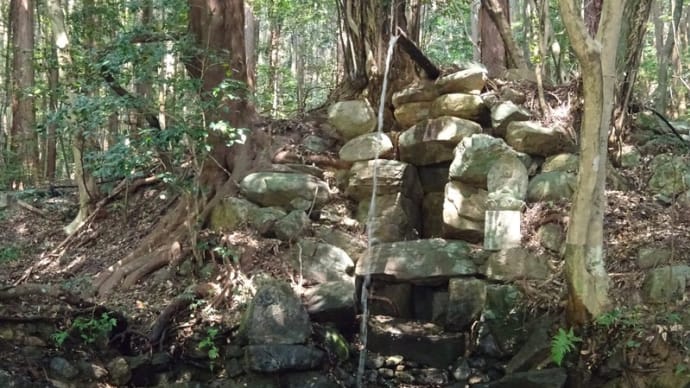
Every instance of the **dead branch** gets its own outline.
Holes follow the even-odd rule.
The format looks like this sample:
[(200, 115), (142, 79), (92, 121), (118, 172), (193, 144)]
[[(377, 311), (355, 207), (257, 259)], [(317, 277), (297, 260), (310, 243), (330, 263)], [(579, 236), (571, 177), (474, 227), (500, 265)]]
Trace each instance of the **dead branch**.
[(50, 219), (49, 215), (44, 211), (29, 204), (24, 201), (17, 199), (16, 203), (21, 207), (44, 218)]

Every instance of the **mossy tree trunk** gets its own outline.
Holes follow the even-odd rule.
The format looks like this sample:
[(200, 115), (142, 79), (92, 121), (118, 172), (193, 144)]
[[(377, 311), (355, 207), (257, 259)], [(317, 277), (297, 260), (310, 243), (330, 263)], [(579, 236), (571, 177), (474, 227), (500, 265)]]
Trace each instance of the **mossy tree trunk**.
[(609, 305), (608, 291), (609, 280), (604, 261), (603, 232), (603, 218), (605, 207), (605, 183), (607, 159), (607, 140), (614, 98), (614, 87), (616, 83), (616, 55), (621, 27), (622, 11), (626, 0), (612, 0), (604, 2), (596, 36), (590, 35), (573, 0), (560, 0), (559, 4), (564, 23), (582, 70), (584, 101), (584, 113), (581, 127), (579, 171), (576, 191), (570, 216), (570, 223), (566, 239), (565, 274), (568, 287), (568, 299), (567, 314), (569, 323), (578, 326), (605, 312)]

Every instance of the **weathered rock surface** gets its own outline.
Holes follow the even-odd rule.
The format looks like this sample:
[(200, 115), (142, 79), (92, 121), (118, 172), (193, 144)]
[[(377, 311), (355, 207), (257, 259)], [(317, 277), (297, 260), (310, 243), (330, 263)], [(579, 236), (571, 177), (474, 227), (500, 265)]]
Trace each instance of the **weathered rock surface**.
[(479, 318), (486, 301), (486, 283), (480, 279), (470, 278), (458, 278), (449, 280), (448, 295), (448, 301), (445, 326), (448, 330), (460, 331), (465, 329)]
[(395, 92), (392, 97), (392, 104), (397, 108), (404, 104), (415, 102), (430, 102), (439, 96), (437, 87), (433, 83), (427, 82), (422, 82), (408, 87), (398, 92)]
[(294, 210), (280, 220), (276, 221), (273, 229), (277, 238), (283, 241), (293, 241), (303, 236), (309, 229), (311, 225), (311, 222), (304, 210)]
[(367, 101), (363, 100), (351, 100), (338, 102), (332, 105), (328, 111), (328, 121), (336, 130), (341, 136), (347, 140), (351, 139), (374, 130), (376, 125), (376, 117), (373, 110)]
[(524, 200), (526, 196), (529, 180), (527, 169), (523, 163), (514, 155), (507, 154), (501, 156), (491, 167), (488, 171), (487, 178), (487, 184), (488, 192), (495, 196), (502, 195), (506, 195), (519, 200)]
[(434, 100), (431, 107), (430, 117), (451, 116), (477, 121), (488, 115), (488, 110), (480, 96), (471, 94), (459, 93), (443, 94)]
[(333, 322), (337, 324), (352, 322), (355, 317), (355, 288), (354, 281), (334, 281), (319, 284), (305, 291), (303, 298), (307, 310), (313, 320), (320, 322)]
[(644, 298), (649, 302), (664, 303), (671, 302), (675, 300), (682, 299), (685, 294), (685, 290), (690, 279), (690, 266), (686, 265), (674, 265), (657, 268), (647, 273), (642, 288)]
[(551, 201), (556, 201), (564, 199), (570, 200), (575, 190), (577, 182), (575, 174), (557, 171), (539, 174), (531, 179), (528, 186), (527, 197), (528, 202)]
[(396, 120), (402, 129), (408, 128), (419, 122), (429, 118), (432, 101), (421, 101), (419, 102), (412, 102), (403, 104), (395, 109), (394, 114)]
[(375, 198), (375, 211), (371, 220), (368, 220), (370, 205), (370, 200), (364, 200), (359, 203), (357, 214), (357, 219), (363, 223), (367, 223), (372, 238), (371, 243), (376, 244), (383, 242), (391, 242), (417, 239), (421, 234), (421, 220), (420, 207), (418, 202), (398, 193), (399, 194), (380, 195)]
[(405, 162), (420, 166), (433, 164), (452, 160), (454, 147), (465, 137), (477, 133), (481, 133), (482, 129), (480, 125), (472, 121), (450, 116), (444, 116), (420, 122), (402, 133), (399, 138), (400, 159)]
[(477, 65), (438, 78), (435, 82), (441, 94), (454, 93), (471, 93), (478, 94), (484, 87), (488, 78), (487, 71), (483, 66)]
[(456, 180), (483, 188), (487, 188), (487, 177), (489, 170), (493, 164), (504, 155), (514, 155), (527, 166), (530, 162), (530, 158), (524, 154), (520, 154), (507, 145), (503, 140), (484, 134), (477, 134), (464, 138), (457, 146), (454, 151), (454, 158), (449, 169), (449, 179)]
[(445, 333), (441, 327), (431, 323), (411, 321), (380, 316), (370, 318), (369, 322), (368, 349), (377, 353), (389, 355), (402, 355), (404, 359), (439, 368), (445, 368), (452, 363), (460, 356), (464, 354), (465, 346), (465, 339), (462, 333)]
[(293, 268), (301, 269), (301, 274), (304, 278), (313, 282), (320, 283), (342, 280), (352, 282), (352, 275), (354, 268), (354, 263), (348, 254), (343, 250), (335, 246), (324, 243), (320, 243), (313, 239), (306, 238), (301, 240), (291, 249), (290, 258)]
[(314, 209), (319, 209), (324, 206), (330, 197), (329, 187), (325, 182), (309, 174), (260, 172), (249, 174), (240, 183), (240, 192), (250, 201), (265, 207), (275, 206), (290, 210), (306, 210), (311, 208), (313, 203)]
[(642, 269), (646, 269), (668, 264), (672, 258), (672, 251), (670, 248), (656, 247), (643, 247), (639, 249), (637, 258), (638, 266)]
[(542, 173), (551, 172), (557, 172), (555, 171), (564, 172), (577, 173), (578, 169), (579, 159), (578, 155), (569, 153), (560, 154), (547, 157), (545, 161), (542, 166)]
[(511, 122), (528, 120), (530, 116), (529, 112), (510, 101), (504, 101), (497, 104), (491, 108), (491, 119), (494, 135), (501, 137), (505, 136), (507, 127)]
[(649, 190), (655, 193), (667, 196), (672, 196), (680, 193), (688, 189), (688, 182), (690, 182), (690, 167), (682, 157), (664, 154), (659, 154), (650, 162), (650, 171), (653, 172), (648, 185)]
[(518, 151), (533, 155), (548, 156), (570, 151), (574, 148), (574, 144), (565, 131), (559, 128), (549, 128), (541, 126), (539, 123), (527, 121), (514, 121), (507, 125), (506, 130), (506, 142)]
[(356, 270), (356, 276), (363, 276), (368, 273), (374, 276), (388, 277), (402, 281), (423, 281), (438, 277), (442, 279), (455, 276), (476, 274), (477, 270), (472, 260), (470, 247), (466, 242), (440, 239), (419, 240), (380, 244), (376, 246), (357, 263)]
[(444, 236), (474, 242), (480, 241), (483, 237), (487, 195), (488, 194), (486, 190), (476, 188), (453, 180), (446, 185), (445, 196), (443, 207), (443, 226)]
[(545, 280), (550, 273), (550, 270), (547, 261), (545, 257), (535, 255), (526, 249), (520, 247), (516, 247), (491, 254), (483, 267), (484, 274), (490, 279), (494, 280), (509, 281), (520, 279), (524, 279)]
[(381, 195), (402, 193), (406, 197), (415, 200), (420, 200), (422, 197), (422, 190), (416, 168), (410, 164), (393, 160), (375, 160), (369, 161), (355, 162), (350, 171), (349, 183), (346, 191), (346, 195), (359, 201), (371, 199), (373, 187), (374, 170), (376, 170), (377, 178), (377, 195)]
[(389, 136), (383, 133), (374, 132), (376, 133), (369, 133), (355, 137), (343, 145), (339, 152), (340, 160), (355, 162), (353, 161), (374, 160), (377, 156), (383, 157), (389, 154), (393, 151), (393, 144)]
[(265, 345), (250, 345), (245, 348), (247, 365), (250, 370), (265, 373), (272, 373), (284, 371), (306, 370), (316, 368), (320, 366), (324, 360), (326, 355), (323, 351), (314, 347), (303, 345), (275, 344), (267, 344)]
[(565, 234), (561, 225), (554, 223), (548, 223), (541, 226), (537, 231), (537, 236), (542, 246), (550, 251), (558, 253), (561, 252), (562, 247), (565, 240)]
[(275, 280), (267, 280), (259, 287), (246, 312), (243, 323), (243, 329), (250, 344), (294, 344), (303, 343), (311, 333), (311, 327), (308, 314), (301, 301), (286, 282)]
[(315, 228), (315, 237), (322, 242), (338, 247), (346, 252), (354, 262), (358, 261), (361, 255), (367, 248), (367, 244), (358, 236), (354, 234), (333, 228), (329, 226), (322, 225)]

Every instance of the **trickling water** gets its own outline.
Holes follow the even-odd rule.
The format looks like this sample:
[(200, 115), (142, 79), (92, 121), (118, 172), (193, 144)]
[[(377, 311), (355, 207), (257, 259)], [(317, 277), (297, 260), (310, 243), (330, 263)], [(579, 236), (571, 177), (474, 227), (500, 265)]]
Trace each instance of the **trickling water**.
[[(362, 349), (360, 350), (357, 374), (357, 387), (361, 388), (365, 386), (364, 379), (365, 364), (367, 352), (367, 328), (369, 313), (368, 303), (369, 293), (369, 288), (371, 281), (370, 268), (366, 268), (365, 276), (361, 291), (360, 299), (362, 308), (362, 313), (360, 327), (360, 337)], [(380, 137), (383, 133), (383, 119), (389, 70), (394, 47), (398, 39), (398, 34), (390, 39), (386, 60), (382, 88), (378, 113), (378, 120), (377, 133)], [(377, 173), (379, 157), (379, 150), (377, 149), (373, 167), (372, 190), (371, 200), (367, 220), (367, 246), (368, 254), (371, 255), (372, 243), (372, 226), (376, 211), (377, 177)]]

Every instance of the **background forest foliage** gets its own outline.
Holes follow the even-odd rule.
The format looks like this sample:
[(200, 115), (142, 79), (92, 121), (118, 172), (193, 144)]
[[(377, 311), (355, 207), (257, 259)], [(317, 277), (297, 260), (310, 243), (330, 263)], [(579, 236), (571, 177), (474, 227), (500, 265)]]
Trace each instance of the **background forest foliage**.
[[(227, 83), (218, 89), (215, 101), (200, 101), (198, 80), (189, 77), (184, 67), (185, 58), (199, 49), (186, 38), (188, 19), (188, 2), (184, 0), (76, 0), (59, 2), (55, 0), (12, 0), (1, 5), (0, 34), (0, 83), (0, 186), (60, 181), (74, 176), (72, 139), (77, 128), (84, 134), (87, 146), (82, 159), (98, 180), (109, 180), (146, 170), (160, 163), (178, 165), (189, 161), (190, 154), (203, 155), (209, 122), (204, 119), (204, 109), (238, 93), (237, 89), (246, 86)], [(246, 2), (246, 42), (251, 79), (251, 99), (261, 115), (276, 118), (290, 118), (323, 106), (343, 76), (343, 53), (339, 47), (340, 17), (336, 1), (306, 0), (254, 0)], [(653, 1), (635, 92), (642, 101), (652, 102), (675, 119), (687, 119), (688, 69), (690, 19), (681, 2)], [(544, 63), (544, 83), (550, 85), (571, 81), (579, 72), (555, 1), (518, 0), (510, 2), (509, 11), (514, 38), (531, 66)], [(419, 46), (441, 68), (456, 67), (478, 59), (476, 26), (479, 2), (419, 0), (421, 12)], [(32, 9), (33, 40), (30, 47), (30, 62), (17, 62), (18, 55), (28, 48), (18, 46), (11, 33), (19, 22), (10, 6), (27, 3)], [(71, 61), (68, 67), (59, 59), (50, 7), (64, 9)], [(13, 134), (13, 103), (22, 99), (30, 99), (32, 107), (24, 121), (31, 129), (28, 136)], [(26, 87), (16, 82), (21, 72), (32, 72), (32, 86)], [(144, 124), (148, 116), (159, 121), (160, 130)], [(665, 85), (660, 85), (660, 73), (666, 69), (669, 73)], [(22, 153), (30, 155), (34, 163), (21, 163)], [(547, 48), (545, 58), (538, 45), (542, 40)], [(547, 29), (542, 17), (544, 8), (548, 17)], [(112, 92), (119, 86), (122, 93)]]

